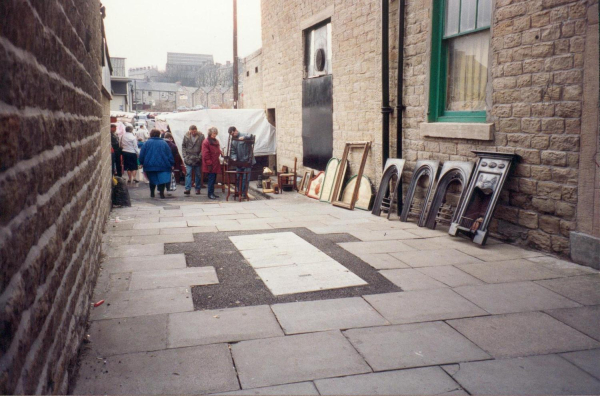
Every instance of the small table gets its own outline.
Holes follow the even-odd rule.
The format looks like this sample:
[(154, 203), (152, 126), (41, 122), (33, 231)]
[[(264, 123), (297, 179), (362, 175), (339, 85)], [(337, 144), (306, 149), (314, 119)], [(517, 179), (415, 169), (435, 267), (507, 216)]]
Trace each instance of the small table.
[[(239, 195), (239, 201), (242, 202), (244, 198), (249, 200), (247, 192), (249, 185), (251, 171), (228, 171), (230, 170), (224, 172), (227, 176), (227, 185), (228, 191), (226, 201), (228, 201), (231, 194), (231, 185), (234, 184), (236, 191)], [(242, 188), (244, 176), (246, 176), (247, 183), (246, 184), (246, 191), (242, 191)], [(232, 176), (234, 178), (234, 182), (232, 184), (231, 180)]]
[[(294, 173), (282, 173), (277, 175), (279, 188), (281, 194), (283, 193), (283, 189), (284, 183), (283, 184), (284, 179), (287, 179), (287, 183), (284, 185), (288, 186), (292, 186), (292, 189), (298, 191), (298, 189), (296, 185), (296, 174)], [(292, 183), (289, 183), (289, 178), (293, 178), (293, 179)]]

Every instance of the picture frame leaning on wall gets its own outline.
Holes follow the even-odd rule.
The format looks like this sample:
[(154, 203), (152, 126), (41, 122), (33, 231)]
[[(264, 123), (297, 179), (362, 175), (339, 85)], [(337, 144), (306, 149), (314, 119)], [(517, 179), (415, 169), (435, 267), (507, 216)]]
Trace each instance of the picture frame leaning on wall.
[[(350, 210), (354, 210), (355, 205), (357, 200), (360, 187), (360, 181), (364, 172), (366, 162), (371, 145), (371, 142), (350, 142), (346, 144), (342, 158), (339, 167), (340, 171), (337, 173), (337, 177), (335, 182), (331, 202), (332, 200), (332, 205)], [(362, 155), (357, 174), (358, 181), (355, 185), (350, 202), (346, 203), (342, 202), (343, 183), (349, 168), (349, 162), (348, 158), (350, 154), (351, 150), (362, 150)]]

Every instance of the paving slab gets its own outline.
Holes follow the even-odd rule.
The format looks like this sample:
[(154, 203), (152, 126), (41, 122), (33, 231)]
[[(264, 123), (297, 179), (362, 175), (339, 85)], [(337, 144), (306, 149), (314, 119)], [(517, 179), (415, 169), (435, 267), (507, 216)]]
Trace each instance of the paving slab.
[(600, 306), (587, 306), (589, 307), (559, 309), (545, 312), (558, 320), (599, 341), (600, 341)]
[(137, 230), (148, 229), (157, 229), (174, 228), (178, 228), (187, 227), (188, 223), (185, 221), (176, 221), (174, 222), (158, 222), (154, 223), (148, 222), (144, 222), (138, 223), (133, 226), (133, 229), (139, 229)]
[(289, 303), (272, 305), (271, 307), (283, 329), (286, 334), (293, 334), (342, 329), (387, 325), (390, 323), (386, 320), (366, 302), (359, 297), (339, 299)]
[(478, 259), (461, 252), (454, 249), (442, 249), (432, 250), (413, 251), (398, 253), (391, 253), (391, 255), (405, 263), (411, 267), (420, 267), (445, 266), (458, 264), (481, 263), (481, 260)]
[(191, 267), (193, 268), (175, 269), (137, 272), (133, 273), (129, 289), (133, 291), (140, 290), (188, 287), (215, 284), (219, 283), (217, 275), (214, 267)]
[(522, 259), (515, 259), (517, 260), (501, 261), (491, 263), (471, 264), (455, 265), (460, 269), (487, 283), (501, 283), (525, 281), (548, 279), (561, 277), (561, 275), (541, 265)]
[(449, 394), (454, 395), (467, 394), (454, 380), (439, 367), (422, 368), (366, 374), (345, 377), (316, 380), (315, 383), (321, 395), (430, 395)]
[[(403, 230), (395, 230), (395, 229), (375, 231), (371, 230), (360, 230), (362, 227), (358, 227), (347, 227), (347, 232), (362, 241), (388, 241), (392, 240), (413, 239), (418, 238), (417, 236), (407, 231)], [(358, 229), (360, 231), (353, 231), (353, 229)]]
[(264, 250), (259, 249), (247, 250), (241, 252), (244, 257), (250, 264), (255, 269), (272, 267), (276, 267), (295, 264), (302, 264), (309, 263), (324, 262), (332, 260), (328, 255), (315, 248), (305, 250), (301, 248), (290, 250), (282, 250), (269, 248)]
[(284, 335), (269, 306), (256, 306), (252, 307), (246, 307), (179, 313), (169, 315), (168, 347), (172, 348), (228, 342), (234, 342), (262, 338), (278, 337)]
[(114, 291), (125, 291), (129, 290), (132, 272), (127, 272), (125, 273), (110, 273), (109, 278), (109, 285), (107, 291), (113, 292)]
[(447, 321), (450, 325), (493, 356), (497, 358), (518, 357), (599, 348), (600, 343), (544, 313), (538, 312), (530, 312), (455, 320)]
[(514, 259), (528, 258), (540, 256), (544, 256), (544, 254), (538, 251), (533, 251), (524, 249), (517, 246), (506, 244), (497, 244), (487, 245), (482, 247), (464, 239), (453, 239), (454, 243), (452, 247), (465, 253), (485, 261), (491, 262), (496, 261), (504, 261)]
[(369, 367), (343, 335), (338, 331), (334, 331), (239, 342), (231, 347), (239, 378), (243, 388), (255, 388), (332, 377), (366, 373), (371, 371)]
[(522, 358), (464, 363), (460, 365), (460, 370), (452, 376), (456, 381), (472, 394), (497, 395), (557, 395), (598, 394), (600, 390), (600, 382), (588, 374), (556, 355)]
[(107, 257), (111, 258), (122, 257), (132, 257), (149, 256), (153, 256), (164, 255), (164, 243), (156, 243), (158, 244), (140, 245), (132, 245), (116, 247), (111, 249), (107, 252)]
[(445, 237), (449, 236), (447, 231), (437, 230), (433, 230), (428, 228), (422, 227), (418, 227), (408, 230), (411, 234), (412, 234), (418, 237), (423, 238)]
[(411, 267), (391, 255), (386, 253), (381, 253), (379, 254), (369, 254), (359, 255), (358, 257), (365, 262), (370, 265), (374, 268), (379, 269), (392, 269), (409, 268)]
[(479, 285), (484, 283), (484, 282), (476, 278), (453, 266), (440, 266), (438, 267), (423, 267), (417, 268), (418, 271), (430, 277), (451, 287), (455, 287), (471, 285)]
[[(592, 350), (566, 353), (559, 355), (561, 356), (583, 370), (600, 380), (600, 349), (596, 349)], [(595, 392), (596, 394), (600, 393), (600, 392)]]
[(291, 395), (301, 396), (318, 395), (320, 394), (312, 382), (302, 382), (300, 383), (288, 384), (269, 387), (249, 389), (244, 389), (237, 391), (220, 393), (217, 395)]
[(172, 254), (168, 255), (149, 256), (135, 257), (127, 257), (110, 259), (102, 263), (102, 267), (107, 271), (111, 273), (120, 272), (133, 272), (159, 270), (176, 269), (186, 268), (186, 260), (184, 254)]
[(113, 231), (109, 229), (107, 234), (112, 238), (139, 236), (158, 235), (160, 231), (159, 229), (150, 229), (136, 230), (132, 229), (128, 230), (115, 230)]
[(272, 228), (277, 229), (299, 228), (303, 228), (324, 226), (324, 224), (318, 221), (298, 220), (296, 221), (290, 221), (285, 223), (279, 222), (272, 223), (268, 223)]
[(350, 287), (357, 286), (367, 285), (367, 283), (342, 265), (332, 259), (324, 262), (290, 265), (278, 267), (256, 269), (257, 273), (274, 296), (281, 295)]
[(374, 308), (393, 324), (400, 324), (431, 321), (487, 315), (487, 312), (473, 304), (450, 289), (433, 289), (435, 290), (415, 291), (411, 291), (396, 293), (390, 293), (364, 296), (364, 299), (370, 303)]
[(570, 308), (579, 307), (579, 304), (532, 282), (519, 282), (517, 283), (507, 283), (460, 287), (453, 289), (459, 294), (492, 314), (501, 314), (534, 311), (562, 308)]
[(381, 270), (380, 274), (390, 280), (390, 281), (404, 290), (418, 290), (427, 289), (444, 288), (448, 286), (414, 269), (394, 269), (392, 270)]
[(90, 343), (90, 347), (98, 357), (105, 357), (115, 355), (166, 349), (167, 345), (167, 315), (150, 315), (148, 316), (92, 321), (88, 331)]
[(595, 275), (581, 276), (537, 282), (535, 282), (549, 289), (575, 301), (581, 304), (588, 305), (600, 305), (600, 275)]
[(443, 322), (424, 323), (346, 330), (344, 334), (367, 361), (375, 371), (379, 371), (453, 363), (476, 360), (489, 359), (490, 356), (462, 335)]
[(375, 253), (395, 253), (415, 250), (401, 241), (370, 241), (368, 242), (351, 242), (341, 243), (338, 245), (356, 256), (361, 255)]
[(361, 227), (366, 229), (373, 230), (378, 230), (401, 229), (413, 229), (419, 227), (413, 223), (405, 223), (397, 221), (389, 221), (386, 219), (381, 219), (381, 222), (368, 223)]
[(131, 237), (130, 243), (143, 245), (159, 243), (189, 243), (194, 242), (193, 234), (189, 233), (184, 234), (166, 235), (142, 236), (137, 236)]
[(91, 320), (109, 319), (161, 314), (168, 313), (194, 311), (190, 288), (187, 288), (175, 288), (131, 291), (108, 293), (103, 298), (106, 302), (98, 307), (93, 309), (91, 315)]
[(239, 222), (232, 220), (211, 220), (195, 219), (192, 217), (190, 217), (187, 222), (187, 226), (192, 227), (203, 227), (212, 226), (217, 227), (222, 226), (220, 227), (229, 226), (240, 226)]
[(84, 360), (81, 366), (77, 383), (74, 389), (74, 394), (203, 394), (236, 390), (239, 386), (229, 350), (226, 344), (214, 345), (121, 355), (108, 358), (104, 361), (92, 356)]
[(217, 225), (218, 230), (222, 232), (239, 231), (267, 230), (274, 228), (268, 224), (239, 224), (234, 225)]
[(165, 235), (188, 234), (207, 233), (218, 232), (217, 228), (213, 226), (208, 226), (204, 227), (190, 227), (180, 228), (160, 229), (160, 235)]
[(540, 264), (554, 271), (562, 274), (566, 276), (574, 276), (592, 274), (598, 274), (598, 271), (592, 268), (580, 265), (553, 257), (549, 256), (542, 256), (529, 258), (527, 260)]
[[(292, 232), (280, 232), (278, 233), (271, 233), (248, 235), (233, 236), (229, 238), (238, 250), (242, 251), (259, 249), (261, 250), (270, 248), (277, 249), (284, 249), (287, 247), (292, 247), (303, 246), (307, 242)], [(312, 249), (317, 249), (312, 246), (311, 245)]]

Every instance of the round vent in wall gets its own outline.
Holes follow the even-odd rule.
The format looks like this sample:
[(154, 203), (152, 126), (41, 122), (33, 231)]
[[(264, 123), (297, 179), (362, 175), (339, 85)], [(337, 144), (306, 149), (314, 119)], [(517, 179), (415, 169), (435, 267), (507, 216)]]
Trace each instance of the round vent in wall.
[(315, 60), (315, 66), (317, 70), (317, 71), (321, 72), (324, 70), (325, 66), (326, 57), (324, 49), (321, 48), (316, 51)]

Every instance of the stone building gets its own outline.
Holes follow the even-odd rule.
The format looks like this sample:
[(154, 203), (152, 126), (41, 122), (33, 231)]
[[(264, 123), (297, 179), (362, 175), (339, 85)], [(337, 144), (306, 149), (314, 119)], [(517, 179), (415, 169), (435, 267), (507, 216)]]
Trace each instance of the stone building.
[(70, 2), (68, 8), (52, 1), (0, 1), (0, 68), (3, 72), (0, 93), (0, 124), (5, 140), (0, 149), (0, 394), (67, 394), (70, 377), (85, 331), (94, 283), (98, 273), (102, 234), (111, 204), (110, 109), (110, 64), (106, 43), (103, 36), (102, 15), (99, 2)]
[(245, 92), (239, 96), (244, 102), (243, 107), (248, 109), (259, 108), (263, 108), (264, 104), (263, 91), (262, 62), (262, 48), (244, 58), (243, 60), (245, 72), (243, 75), (243, 80)]
[(134, 110), (143, 111), (149, 111), (166, 112), (176, 110), (177, 106), (176, 101), (178, 92), (181, 86), (177, 84), (171, 83), (152, 82), (133, 80), (134, 98)]
[[(337, 0), (295, 0), (286, 2), (262, 0), (262, 55), (254, 60), (262, 66), (262, 88), (246, 89), (246, 98), (261, 98), (252, 103), (276, 115), (278, 131), (278, 164), (291, 166), (295, 156), (301, 165), (321, 169), (324, 161), (305, 161), (307, 145), (318, 134), (325, 135), (326, 149), (321, 150), (321, 156), (341, 156), (345, 142), (367, 140), (374, 144), (365, 171), (374, 183), (378, 182), (384, 160), (382, 124), (382, 4), (389, 4), (389, 43), (391, 107), (396, 109), (391, 118), (389, 155), (396, 158), (398, 143), (394, 125), (401, 110), (402, 136), (402, 157), (408, 161), (404, 180), (408, 179), (417, 159), (474, 160), (474, 149), (518, 154), (520, 159), (505, 187), (491, 228), (495, 235), (513, 242), (571, 257), (576, 261), (598, 265), (600, 233), (600, 188), (598, 122), (598, 0), (531, 0), (522, 2), (481, 0), (405, 0), (403, 47), (399, 49), (399, 0), (366, 0), (360, 3)], [(402, 101), (396, 101), (398, 50), (403, 57)], [(320, 116), (318, 127), (311, 127), (311, 115)], [(312, 113), (318, 97), (320, 113)]]

